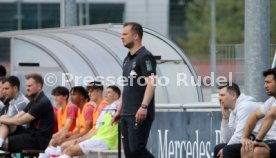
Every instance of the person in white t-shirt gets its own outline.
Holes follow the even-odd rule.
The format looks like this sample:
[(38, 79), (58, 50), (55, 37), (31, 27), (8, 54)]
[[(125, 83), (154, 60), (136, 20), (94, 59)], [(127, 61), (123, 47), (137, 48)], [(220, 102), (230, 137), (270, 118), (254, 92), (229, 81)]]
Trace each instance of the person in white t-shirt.
[[(272, 158), (276, 157), (276, 124), (274, 120), (276, 119), (276, 68), (272, 68), (267, 70), (263, 72), (263, 76), (265, 77), (265, 82), (264, 86), (267, 94), (271, 97), (265, 102), (263, 106), (260, 107), (250, 118), (247, 123), (245, 127), (245, 131), (243, 135), (243, 139), (241, 140), (242, 146), (241, 153), (241, 157), (246, 158), (267, 158), (271, 157)], [(264, 118), (260, 129), (257, 135), (255, 141), (249, 140), (247, 137), (250, 132), (258, 120), (262, 119), (263, 118)]]

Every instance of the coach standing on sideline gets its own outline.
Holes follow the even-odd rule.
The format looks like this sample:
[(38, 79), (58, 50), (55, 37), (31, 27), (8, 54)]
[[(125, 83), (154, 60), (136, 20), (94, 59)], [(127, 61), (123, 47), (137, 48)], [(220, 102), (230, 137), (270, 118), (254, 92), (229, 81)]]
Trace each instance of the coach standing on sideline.
[(123, 143), (124, 151), (126, 158), (155, 158), (146, 148), (147, 143), (149, 134), (154, 117), (155, 107), (154, 98), (155, 84), (156, 66), (156, 62), (154, 57), (142, 44), (143, 29), (141, 25), (137, 23), (131, 22), (124, 24), (122, 34), (122, 41), (125, 47), (129, 48), (129, 52), (123, 63), (123, 75), (125, 79), (127, 78), (128, 83), (124, 85), (123, 94), (119, 106), (115, 115), (113, 119), (113, 123), (118, 121), (121, 115), (120, 121), (123, 139)]

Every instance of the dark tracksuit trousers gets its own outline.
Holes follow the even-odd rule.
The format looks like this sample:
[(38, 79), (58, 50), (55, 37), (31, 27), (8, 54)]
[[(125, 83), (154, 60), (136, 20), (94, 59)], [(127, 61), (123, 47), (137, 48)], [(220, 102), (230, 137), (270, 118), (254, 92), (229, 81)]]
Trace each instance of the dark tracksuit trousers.
[(140, 123), (136, 123), (135, 118), (134, 116), (122, 116), (120, 124), (121, 124), (121, 128), (123, 139), (123, 144), (125, 156), (127, 158), (154, 158), (154, 156), (148, 151), (146, 147), (149, 135), (149, 134), (153, 120), (149, 117), (142, 122)]

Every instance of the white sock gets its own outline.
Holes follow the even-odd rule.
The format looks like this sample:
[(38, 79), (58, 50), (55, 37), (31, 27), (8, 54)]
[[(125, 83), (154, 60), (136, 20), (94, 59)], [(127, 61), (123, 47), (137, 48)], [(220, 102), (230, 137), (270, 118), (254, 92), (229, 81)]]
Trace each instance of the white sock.
[(61, 155), (62, 153), (61, 152), (61, 148), (62, 147), (58, 146), (56, 148), (56, 155)]
[(59, 158), (72, 158), (68, 155), (64, 154), (58, 157)]
[(4, 142), (4, 139), (2, 138), (0, 138), (0, 147), (2, 147)]
[(44, 153), (40, 153), (38, 157), (39, 158), (49, 158), (51, 156), (49, 156)]
[(46, 148), (45, 153), (48, 157), (49, 156), (55, 154), (56, 154), (56, 147), (52, 146), (50, 146)]

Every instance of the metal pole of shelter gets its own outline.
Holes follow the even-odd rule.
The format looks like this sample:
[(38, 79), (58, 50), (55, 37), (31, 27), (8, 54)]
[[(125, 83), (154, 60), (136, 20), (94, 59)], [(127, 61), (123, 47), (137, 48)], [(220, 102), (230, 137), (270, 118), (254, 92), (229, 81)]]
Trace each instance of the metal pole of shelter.
[(85, 20), (86, 18), (85, 24), (88, 25), (90, 24), (90, 8), (89, 10), (90, 6), (88, 5), (90, 5), (88, 1), (89, 0), (85, 0)]
[(78, 9), (79, 7), (79, 25), (83, 25), (83, 1), (81, 1), (83, 0), (79, 1), (78, 7), (79, 5)]
[[(216, 67), (216, 0), (212, 0), (210, 1), (211, 11), (211, 35), (210, 44), (211, 60), (211, 74), (212, 72), (214, 77), (213, 79), (217, 78), (216, 77), (217, 72)], [(213, 85), (211, 86), (212, 94), (216, 92), (216, 85)]]
[(61, 27), (70, 26), (76, 26), (77, 24), (77, 5), (76, 0), (61, 0), (60, 3), (60, 25)]
[(268, 97), (264, 91), (264, 78), (262, 72), (270, 67), (269, 65), (270, 61), (269, 62), (270, 31), (270, 24), (269, 20), (270, 16), (270, 0), (245, 0), (245, 43), (245, 72), (244, 76), (245, 76), (244, 80), (245, 84), (245, 93), (256, 98), (259, 101), (263, 101)]
[(64, 7), (65, 3), (64, 5), (65, 1), (66, 0), (60, 0), (60, 26), (61, 28), (65, 27), (65, 19), (64, 21), (65, 16), (64, 13), (65, 15), (64, 9), (65, 11)]

